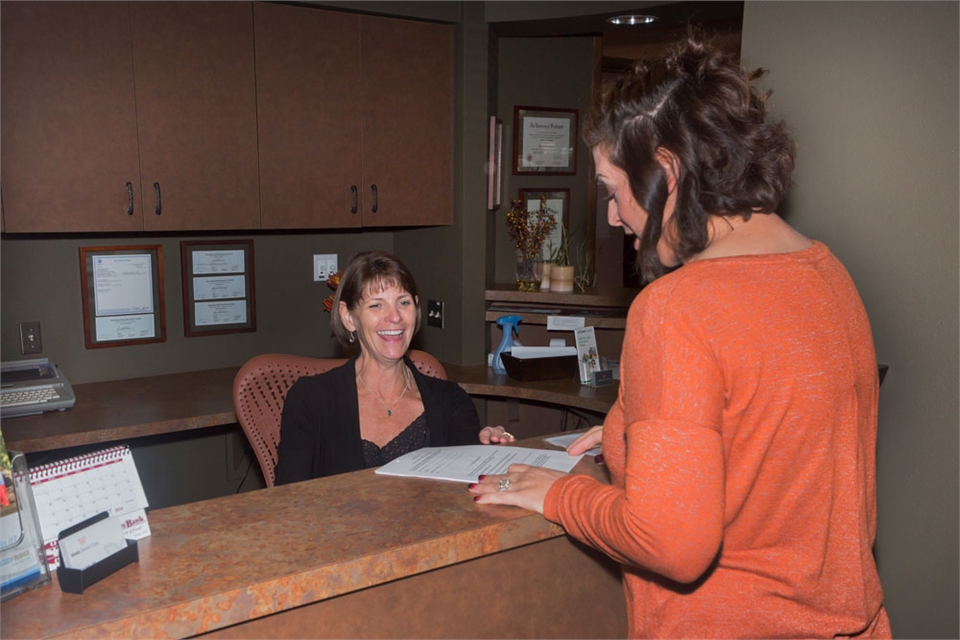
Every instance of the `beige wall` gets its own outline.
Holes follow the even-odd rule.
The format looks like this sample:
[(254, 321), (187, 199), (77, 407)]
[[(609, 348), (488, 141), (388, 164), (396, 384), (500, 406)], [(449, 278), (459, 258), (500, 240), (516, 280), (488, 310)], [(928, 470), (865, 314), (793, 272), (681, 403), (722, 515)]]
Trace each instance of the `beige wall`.
[(871, 319), (879, 361), (891, 365), (881, 393), (878, 469), (879, 520), (876, 553), (895, 637), (958, 638), (958, 330), (958, 44), (958, 4), (953, 2), (746, 2), (741, 53), (744, 64), (771, 69), (764, 81), (773, 91), (772, 110), (790, 121), (798, 142), (798, 166), (788, 204), (788, 220), (806, 234), (823, 240), (849, 268), (860, 290)]

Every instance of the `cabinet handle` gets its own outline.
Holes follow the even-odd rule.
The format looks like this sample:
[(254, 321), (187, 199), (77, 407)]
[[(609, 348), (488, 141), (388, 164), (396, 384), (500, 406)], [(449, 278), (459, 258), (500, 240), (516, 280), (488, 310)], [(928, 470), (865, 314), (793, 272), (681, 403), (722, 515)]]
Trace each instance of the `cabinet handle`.
[(132, 186), (132, 182), (126, 182), (125, 186), (127, 191), (128, 197), (127, 215), (132, 216), (134, 212), (133, 193)]
[(350, 211), (352, 214), (356, 214), (358, 210), (358, 190), (356, 185), (351, 185), (350, 189), (351, 189), (352, 196), (353, 200), (352, 205)]
[(373, 196), (373, 203), (371, 209), (371, 213), (377, 213), (378, 207), (378, 190), (376, 184), (372, 184), (371, 188)]
[(162, 210), (161, 203), (161, 193), (160, 184), (156, 181), (153, 186), (155, 190), (156, 196), (156, 201), (155, 214), (160, 215)]

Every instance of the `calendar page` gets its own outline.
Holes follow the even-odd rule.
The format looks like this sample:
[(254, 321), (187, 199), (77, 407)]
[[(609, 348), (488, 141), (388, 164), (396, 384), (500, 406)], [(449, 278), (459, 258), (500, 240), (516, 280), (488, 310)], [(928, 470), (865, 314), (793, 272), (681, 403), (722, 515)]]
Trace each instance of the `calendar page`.
[(30, 470), (30, 480), (37, 507), (48, 566), (54, 570), (59, 564), (59, 552), (58, 539), (60, 532), (97, 514), (105, 511), (120, 522), (126, 538), (137, 540), (150, 535), (145, 509), (149, 506), (129, 446), (119, 446), (112, 448), (46, 465)]

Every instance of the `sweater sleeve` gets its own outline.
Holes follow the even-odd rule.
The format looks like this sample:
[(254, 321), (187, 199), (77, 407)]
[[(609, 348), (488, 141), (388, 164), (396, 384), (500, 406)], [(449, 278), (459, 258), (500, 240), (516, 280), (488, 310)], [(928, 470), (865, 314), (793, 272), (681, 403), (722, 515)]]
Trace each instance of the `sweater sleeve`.
[(723, 404), (722, 379), (710, 350), (696, 334), (689, 332), (682, 318), (666, 316), (665, 307), (648, 298), (647, 304), (635, 304), (631, 311), (622, 355), (623, 369), (619, 399), (605, 420), (604, 449), (614, 482), (605, 486), (586, 476), (568, 476), (555, 483), (545, 500), (545, 516), (563, 526), (568, 533), (625, 564), (646, 568), (678, 582), (693, 582), (705, 572), (719, 551), (723, 533), (724, 501), (724, 466), (722, 440), (718, 431)]

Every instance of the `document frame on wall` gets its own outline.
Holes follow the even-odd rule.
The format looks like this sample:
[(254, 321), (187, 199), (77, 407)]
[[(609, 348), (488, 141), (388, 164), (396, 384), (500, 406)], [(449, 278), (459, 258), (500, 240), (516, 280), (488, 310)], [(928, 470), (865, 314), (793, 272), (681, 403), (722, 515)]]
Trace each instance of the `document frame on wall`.
[(132, 246), (100, 246), (79, 248), (85, 346), (90, 349), (166, 342), (166, 332), (162, 245), (136, 245)]
[(181, 241), (181, 253), (184, 323), (184, 336), (191, 337), (218, 335), (256, 331), (256, 308), (254, 260), (254, 243), (252, 239), (242, 240), (211, 240)]
[(487, 202), (487, 211), (493, 211), (498, 210), (501, 204), (502, 180), (503, 129), (503, 122), (495, 116), (489, 117), (487, 176), (488, 181)]
[(576, 175), (577, 159), (578, 110), (574, 109), (526, 106), (516, 106), (514, 110), (514, 130), (513, 175)]

